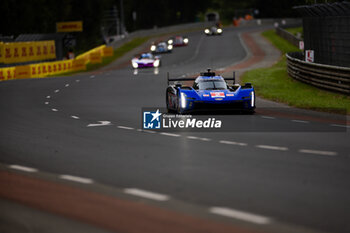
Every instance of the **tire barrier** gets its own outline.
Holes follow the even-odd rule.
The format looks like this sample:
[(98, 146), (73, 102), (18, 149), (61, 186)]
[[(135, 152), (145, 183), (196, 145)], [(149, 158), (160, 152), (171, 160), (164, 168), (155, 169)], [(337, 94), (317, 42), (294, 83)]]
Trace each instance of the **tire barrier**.
[(302, 54), (299, 52), (295, 52), (286, 54), (287, 60), (287, 71), (290, 76), (295, 79), (314, 86), (328, 90), (342, 93), (343, 94), (350, 95), (350, 68), (313, 63), (307, 62), (301, 60)]

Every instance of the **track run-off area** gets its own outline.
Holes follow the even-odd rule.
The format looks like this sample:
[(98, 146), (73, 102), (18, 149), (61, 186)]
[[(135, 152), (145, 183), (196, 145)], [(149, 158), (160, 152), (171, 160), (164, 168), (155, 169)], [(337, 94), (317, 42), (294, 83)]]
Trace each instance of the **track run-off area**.
[[(171, 77), (186, 77), (195, 75), (209, 67), (226, 77), (231, 76), (234, 70), (239, 75), (248, 69), (271, 65), (279, 59), (280, 53), (259, 34), (265, 27), (226, 28), (222, 36), (206, 37), (203, 32), (188, 32), (189, 46), (175, 48), (172, 54), (162, 55), (162, 66), (157, 69), (140, 69), (136, 72), (129, 63), (122, 65), (131, 58), (129, 54), (101, 70), (69, 76), (26, 80), (13, 80), (0, 83), (0, 219), (3, 232), (24, 232), (32, 230), (46, 232), (215, 232), (350, 232), (350, 204), (349, 127), (346, 116), (297, 109), (258, 98), (255, 115), (233, 114), (231, 125), (237, 125), (238, 130), (233, 132), (166, 132), (142, 130), (142, 107), (164, 108), (168, 71)], [(56, 229), (51, 229), (54, 222)]]

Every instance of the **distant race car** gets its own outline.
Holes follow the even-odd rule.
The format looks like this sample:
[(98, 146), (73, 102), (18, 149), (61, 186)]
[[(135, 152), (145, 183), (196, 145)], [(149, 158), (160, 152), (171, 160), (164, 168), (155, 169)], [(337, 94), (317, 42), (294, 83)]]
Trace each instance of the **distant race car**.
[(132, 67), (136, 69), (139, 68), (155, 67), (156, 68), (160, 66), (161, 64), (160, 57), (158, 56), (154, 56), (150, 53), (143, 53), (140, 55), (135, 57), (131, 60), (132, 66)]
[[(255, 105), (255, 93), (254, 89), (250, 83), (247, 83), (243, 86), (236, 84), (229, 86), (225, 80), (231, 80), (235, 81), (235, 77), (231, 78), (224, 78), (215, 74), (208, 69), (208, 71), (200, 74), (197, 78), (188, 78), (168, 79), (168, 87), (166, 91), (166, 105), (169, 112), (186, 113), (188, 112), (218, 110), (243, 110), (249, 113), (254, 113)], [(191, 86), (182, 85), (181, 81), (194, 81), (193, 85)], [(176, 82), (170, 86), (170, 82)]]
[(206, 28), (204, 31), (205, 34), (209, 36), (210, 35), (222, 35), (223, 31), (222, 29), (215, 26), (214, 26), (210, 28)]
[(180, 36), (176, 36), (174, 37), (173, 37), (168, 40), (168, 44), (171, 45), (173, 45), (175, 47), (183, 46), (187, 46), (189, 42), (189, 39), (186, 37)]
[(169, 44), (168, 44), (165, 42), (161, 42), (156, 45), (157, 44), (152, 44), (152, 47), (151, 45), (150, 49), (153, 54), (158, 53), (168, 53), (172, 52), (173, 48), (173, 45)]

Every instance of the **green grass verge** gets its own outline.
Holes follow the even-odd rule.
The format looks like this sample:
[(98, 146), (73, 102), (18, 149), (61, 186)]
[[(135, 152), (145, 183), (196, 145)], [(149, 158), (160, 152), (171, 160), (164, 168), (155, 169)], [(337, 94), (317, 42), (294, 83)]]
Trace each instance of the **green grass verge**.
[(297, 27), (295, 28), (286, 28), (285, 30), (291, 33), (295, 36), (297, 36), (298, 32), (299, 33), (302, 35), (303, 35), (303, 27)]
[(136, 38), (118, 48), (114, 50), (114, 52), (113, 56), (109, 57), (103, 58), (102, 63), (92, 64), (87, 64), (87, 68), (86, 71), (91, 71), (97, 69), (98, 69), (109, 64), (117, 59), (121, 57), (126, 53), (139, 46), (146, 42), (150, 37), (139, 37), (141, 38)]
[[(245, 72), (241, 78), (242, 82), (252, 82), (257, 94), (261, 97), (275, 101), (282, 102), (294, 107), (331, 112), (337, 112), (331, 109), (346, 109), (349, 115), (350, 111), (350, 97), (343, 95), (330, 92), (323, 90), (317, 88), (292, 79), (287, 73), (286, 57), (284, 55), (276, 64), (268, 68), (260, 68)], [(261, 33), (284, 54), (287, 52), (296, 51), (299, 49), (280, 37), (272, 30)]]
[[(129, 42), (126, 43), (120, 47), (114, 50), (113, 56), (109, 57), (106, 57), (102, 59), (102, 63), (92, 64), (87, 64), (86, 66), (86, 70), (84, 71), (74, 71), (65, 73), (59, 76), (68, 76), (74, 74), (83, 72), (87, 72), (95, 70), (105, 66), (109, 64), (117, 59), (121, 57), (126, 53), (139, 46), (146, 42), (150, 37), (140, 37), (134, 39)], [(52, 76), (58, 76), (56, 75), (49, 75)]]

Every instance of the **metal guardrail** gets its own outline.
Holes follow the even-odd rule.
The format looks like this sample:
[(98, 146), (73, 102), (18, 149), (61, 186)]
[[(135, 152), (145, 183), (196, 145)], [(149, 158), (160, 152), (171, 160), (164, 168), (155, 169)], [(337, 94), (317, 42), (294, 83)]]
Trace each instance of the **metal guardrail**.
[(287, 60), (287, 71), (290, 76), (295, 79), (314, 86), (325, 89), (342, 93), (350, 96), (350, 68), (313, 63), (306, 62), (300, 59), (302, 56), (301, 52), (294, 52), (286, 54)]
[(302, 39), (295, 36), (291, 33), (287, 31), (280, 27), (277, 27), (275, 30), (277, 35), (278, 35), (286, 40), (292, 44), (297, 47), (299, 47), (299, 41), (302, 41)]

